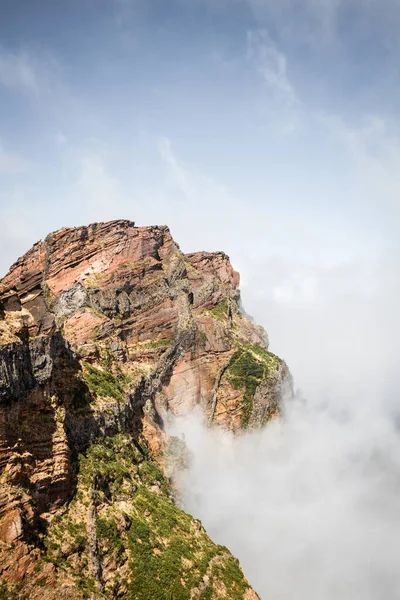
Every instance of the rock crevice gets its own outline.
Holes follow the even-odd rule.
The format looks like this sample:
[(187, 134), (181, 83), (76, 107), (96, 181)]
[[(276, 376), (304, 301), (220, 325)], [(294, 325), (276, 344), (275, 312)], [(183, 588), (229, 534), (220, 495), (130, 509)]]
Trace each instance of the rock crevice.
[[(79, 531), (80, 507), (87, 495), (88, 539), (79, 543), (86, 545), (94, 587), (87, 597), (77, 586), (79, 565), (73, 544), (61, 552), (68, 576), (63, 592), (57, 582), (58, 565), (37, 567), (29, 589), (31, 599), (52, 600), (65, 593), (65, 598), (90, 597), (90, 593), (105, 594), (116, 586), (109, 578), (110, 563), (128, 578), (121, 589), (129, 589), (129, 578), (139, 565), (126, 559), (135, 540), (117, 555), (108, 555), (97, 538), (100, 531), (109, 535), (127, 519), (126, 510), (136, 510), (127, 491), (147, 484), (145, 475), (124, 469), (119, 474), (119, 500), (107, 500), (106, 505), (112, 504), (112, 515), (101, 521), (105, 508), (95, 503), (96, 489), (83, 493), (82, 460), (100, 440), (116, 439), (106, 452), (110, 462), (121, 436), (127, 436), (127, 448), (140, 449), (147, 461), (156, 461), (163, 470), (171, 441), (163, 429), (167, 414), (181, 415), (199, 406), (210, 423), (239, 433), (244, 427), (257, 428), (279, 415), (282, 388), (291, 386), (290, 374), (284, 362), (269, 352), (266, 333), (247, 318), (240, 306), (239, 277), (223, 252), (183, 254), (166, 227), (136, 227), (131, 221), (115, 221), (56, 231), (18, 260), (0, 283), (0, 475), (2, 482), (0, 497), (0, 579), (8, 585), (23, 584), (43, 556), (60, 511), (74, 515), (70, 533)], [(37, 593), (41, 572), (52, 581), (47, 597)], [(1, 555), (17, 542), (14, 566)], [(112, 488), (115, 475), (107, 470), (105, 461), (101, 476)], [(151, 494), (158, 494), (159, 478), (154, 477), (148, 485)], [(156, 555), (166, 550), (156, 544), (153, 549)], [(142, 530), (146, 529), (149, 517), (143, 516)], [(207, 582), (207, 571), (197, 581)]]

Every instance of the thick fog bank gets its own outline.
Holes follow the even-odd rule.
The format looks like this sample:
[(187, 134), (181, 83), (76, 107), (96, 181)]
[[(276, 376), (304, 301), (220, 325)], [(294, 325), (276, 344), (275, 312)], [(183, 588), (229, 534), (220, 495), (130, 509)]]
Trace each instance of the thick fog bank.
[(236, 437), (207, 428), (198, 414), (175, 421), (170, 429), (177, 435), (184, 436), (191, 453), (190, 468), (180, 474), (178, 484), (184, 509), (201, 519), (213, 540), (228, 546), (238, 558), (249, 580), (263, 600), (287, 599), (292, 600), (396, 600), (400, 597), (400, 509), (400, 441), (393, 412), (384, 410), (381, 403), (358, 397), (354, 403), (333, 402), (320, 406), (316, 402), (311, 406), (300, 400), (286, 402), (284, 420), (270, 424), (265, 430)]

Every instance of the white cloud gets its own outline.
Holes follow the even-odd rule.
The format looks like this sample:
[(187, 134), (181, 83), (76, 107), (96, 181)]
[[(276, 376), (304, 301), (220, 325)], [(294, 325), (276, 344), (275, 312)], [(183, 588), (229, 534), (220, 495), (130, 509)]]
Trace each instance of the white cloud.
[(189, 470), (183, 474), (178, 486), (185, 509), (200, 519), (216, 543), (227, 545), (238, 558), (250, 582), (263, 599), (276, 598), (288, 600), (334, 600), (341, 598), (348, 600), (397, 600), (400, 595), (400, 576), (396, 565), (400, 548), (400, 519), (398, 510), (400, 455), (399, 437), (390, 414), (372, 409), (367, 398), (353, 398), (353, 404), (321, 406), (315, 409), (298, 401), (287, 404), (284, 423), (273, 423), (261, 432), (234, 436), (203, 427), (193, 416), (176, 421), (173, 431), (178, 437), (183, 434), (192, 454)]
[(116, 218), (123, 217), (124, 210), (128, 205), (128, 199), (118, 179), (113, 173), (110, 163), (100, 149), (94, 147), (83, 151), (75, 151), (71, 158), (75, 173), (74, 181), (69, 183), (65, 191), (66, 196), (73, 207), (75, 212), (83, 223), (101, 220), (110, 220)]
[(302, 304), (303, 303), (309, 304), (315, 302), (317, 295), (317, 280), (314, 276), (302, 273), (297, 273), (295, 272), (290, 274), (290, 277), (286, 280), (272, 288), (272, 294), (277, 302), (288, 304), (293, 302)]
[(248, 32), (247, 36), (248, 52), (249, 57), (254, 61), (260, 74), (267, 85), (273, 93), (289, 107), (294, 107), (299, 104), (297, 93), (288, 75), (287, 61), (286, 57), (272, 40), (266, 30), (254, 30)]
[(399, 122), (387, 119), (381, 116), (375, 115), (364, 116), (359, 124), (349, 123), (340, 115), (324, 115), (320, 114), (315, 116), (315, 122), (323, 127), (332, 138), (338, 142), (352, 161), (356, 170), (360, 188), (363, 192), (365, 201), (372, 203), (379, 207), (390, 206), (399, 214), (400, 208), (400, 126)]

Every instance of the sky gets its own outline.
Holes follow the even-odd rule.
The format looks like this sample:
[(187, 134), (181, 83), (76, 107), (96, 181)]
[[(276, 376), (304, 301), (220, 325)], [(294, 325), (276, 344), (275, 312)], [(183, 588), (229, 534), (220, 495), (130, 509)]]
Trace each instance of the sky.
[(0, 205), (1, 209), (0, 264), (1, 274), (36, 241), (57, 228), (126, 217), (140, 225), (167, 224), (183, 251), (224, 250), (242, 275), (242, 296), (246, 310), (268, 330), (272, 349), (286, 358), (298, 384), (309, 396), (324, 393), (340, 382), (342, 395), (350, 385), (364, 383), (378, 361), (372, 348), (379, 347), (379, 365), (372, 384), (385, 387), (396, 368), (391, 342), (398, 331), (397, 305), (399, 256), (400, 126), (399, 104), (400, 6), (396, 0), (78, 0), (55, 3), (49, 0), (1, 2), (0, 31)]
[(191, 422), (184, 425), (194, 459), (181, 488), (186, 508), (201, 518), (212, 535), (234, 551), (263, 598), (375, 600), (400, 597), (400, 581), (396, 575), (400, 524), (397, 514), (400, 455), (398, 435), (398, 340), (400, 336), (400, 81), (400, 3), (396, 0), (71, 0), (62, 3), (51, 0), (0, 0), (0, 275), (34, 243), (56, 229), (119, 218), (134, 220), (138, 225), (167, 224), (183, 252), (224, 250), (240, 272), (243, 306), (268, 332), (271, 350), (286, 359), (294, 378), (295, 389), (304, 402), (287, 405), (283, 431), (277, 423), (260, 436), (245, 437), (236, 444)]

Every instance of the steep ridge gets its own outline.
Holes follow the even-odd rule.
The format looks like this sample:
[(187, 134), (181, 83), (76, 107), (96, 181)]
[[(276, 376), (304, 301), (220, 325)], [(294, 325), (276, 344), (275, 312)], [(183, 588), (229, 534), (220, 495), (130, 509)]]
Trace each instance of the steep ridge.
[(124, 220), (56, 231), (37, 244), (13, 265), (0, 284), (0, 598), (83, 598), (180, 599), (257, 598), (228, 549), (213, 544), (199, 522), (176, 507), (170, 482), (175, 467), (186, 460), (183, 441), (166, 435), (163, 427), (168, 414), (184, 414), (198, 405), (210, 423), (235, 431), (259, 427), (278, 415), (282, 387), (291, 388), (290, 374), (284, 362), (268, 351), (267, 334), (241, 313), (238, 275), (223, 252), (183, 254), (166, 227), (138, 227)]

